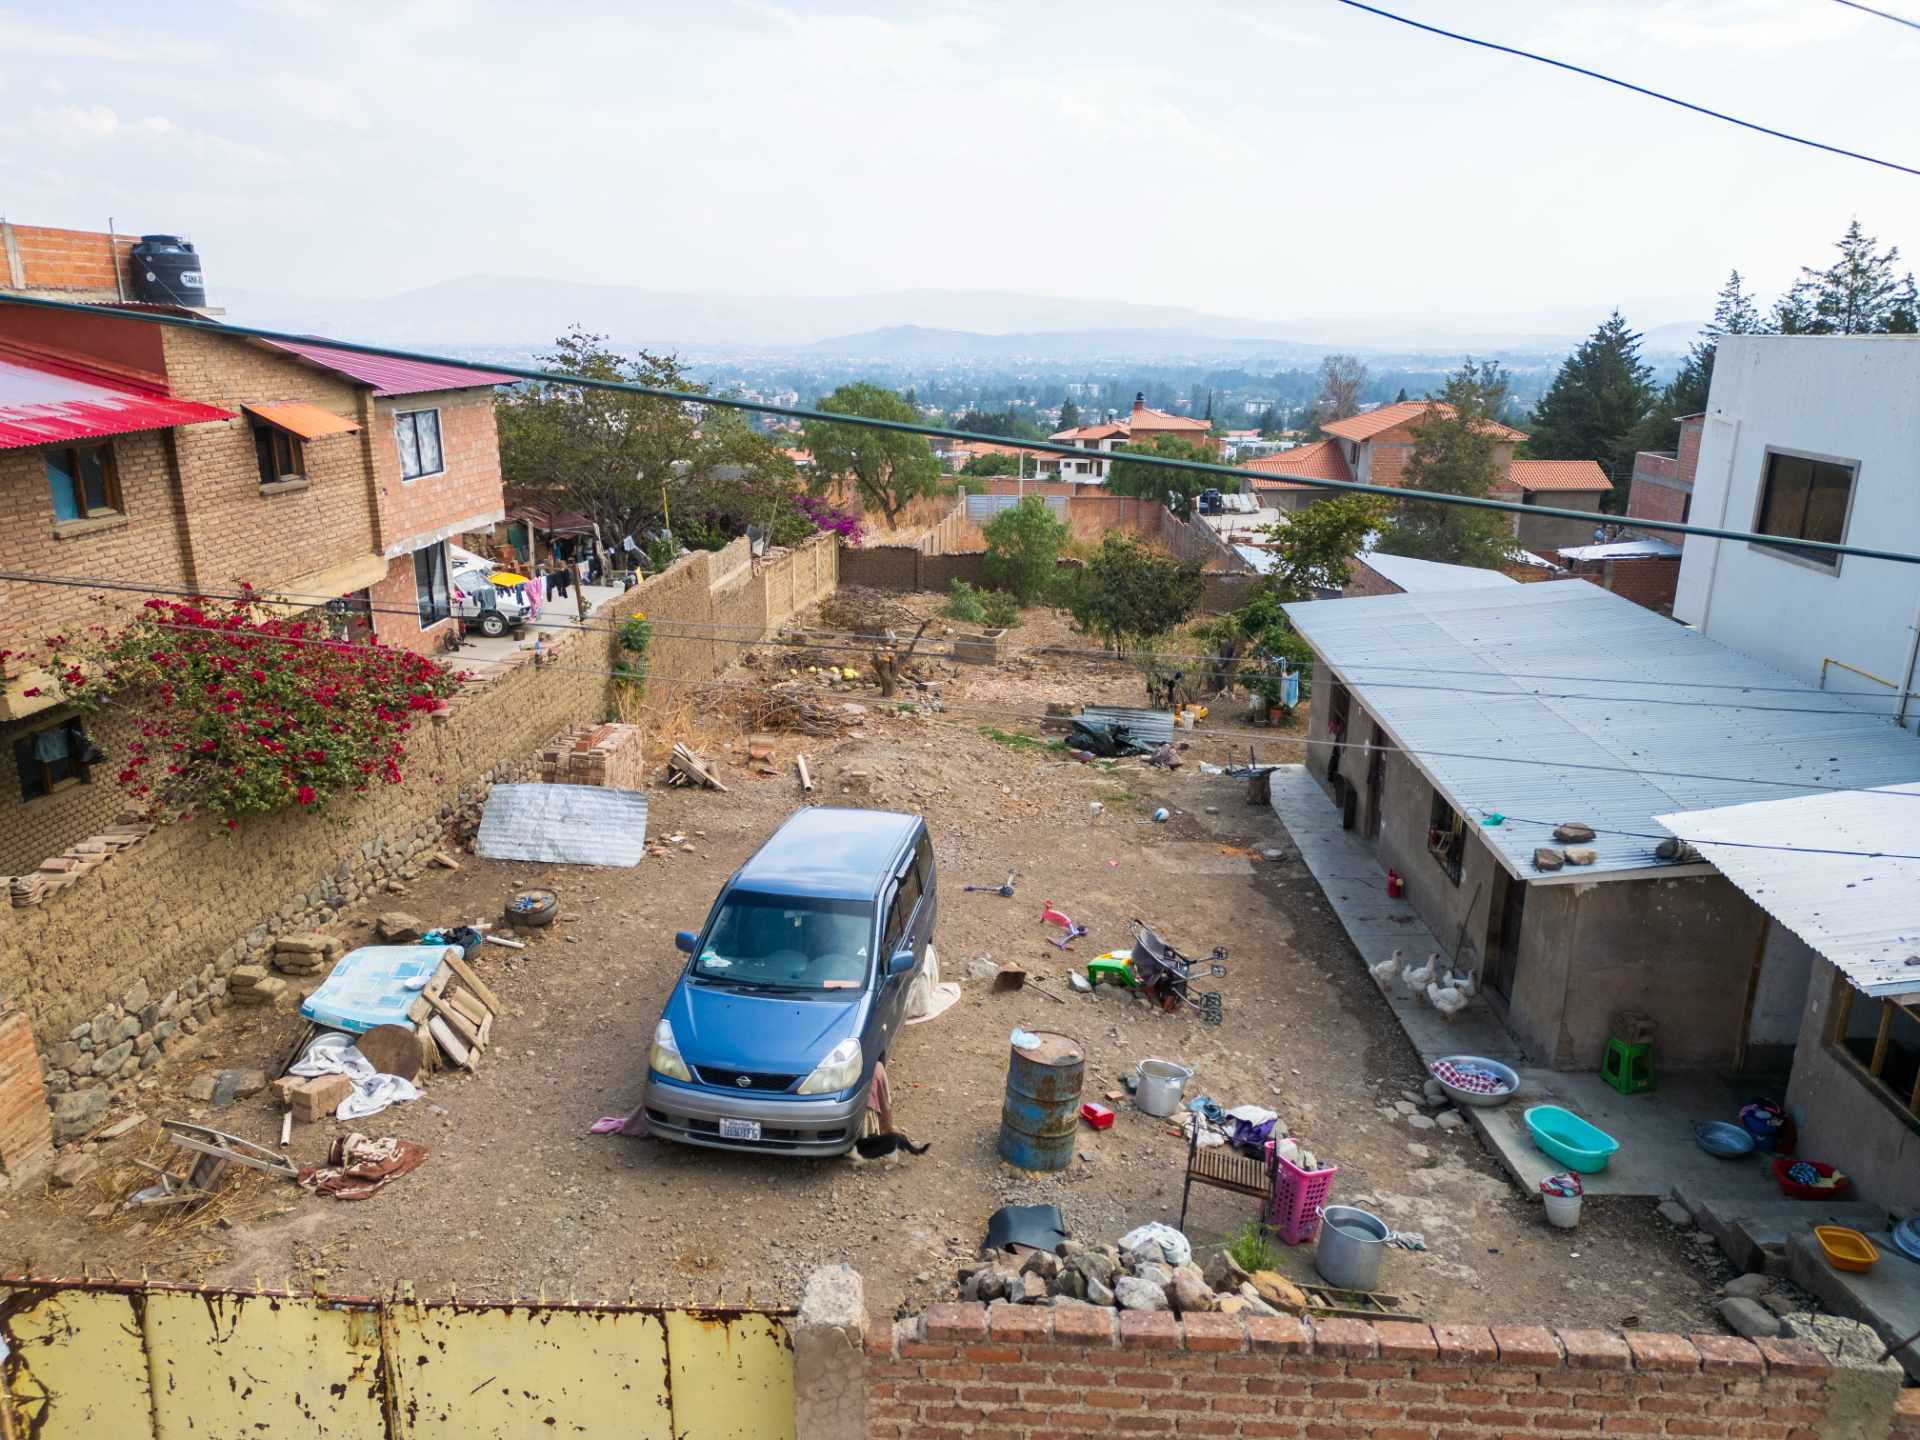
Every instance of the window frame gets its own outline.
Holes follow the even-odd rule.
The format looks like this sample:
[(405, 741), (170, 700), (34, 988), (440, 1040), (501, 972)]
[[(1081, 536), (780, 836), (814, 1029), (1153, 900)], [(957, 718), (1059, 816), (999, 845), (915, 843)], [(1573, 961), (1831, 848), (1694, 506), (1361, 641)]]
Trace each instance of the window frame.
[[(445, 473), (444, 431), (441, 424), (439, 407), (427, 407), (420, 409), (394, 412), (395, 444), (401, 479), (404, 483)], [(435, 469), (418, 468), (408, 474), (406, 451), (400, 444), (400, 434), (403, 421), (413, 433), (415, 466), (420, 467), (419, 430), (421, 417), (431, 416), (437, 461)]]
[[(421, 629), (425, 631), (452, 618), (452, 591), (447, 544), (442, 541), (418, 549), (413, 552), (416, 586), (416, 603)], [(439, 557), (437, 567), (429, 560), (427, 575), (422, 575), (422, 557), (435, 554)], [(436, 598), (433, 588), (437, 570), (439, 590)], [(439, 613), (431, 614), (437, 598)]]
[[(1920, 1070), (1916, 1074), (1910, 1094), (1903, 1096), (1882, 1077), (1891, 1027), (1896, 1010), (1902, 1010), (1914, 1021), (1920, 1024), (1920, 1004), (1903, 1004), (1894, 998), (1867, 996), (1856, 990), (1843, 974), (1835, 974), (1831, 1007), (1832, 1017), (1826, 1032), (1827, 1052), (1848, 1069), (1882, 1103), (1899, 1116), (1911, 1128), (1920, 1133)], [(1847, 1047), (1846, 1034), (1854, 1003), (1862, 1000), (1882, 1007), (1872, 1055), (1865, 1064)]]
[[(114, 445), (110, 442), (47, 447), (42, 453), (49, 487), (49, 499), (51, 505), (53, 477), (50, 461), (55, 454), (68, 456), (68, 482), (71, 486), (77, 515), (71, 518), (63, 518), (54, 505), (54, 525), (68, 525), (126, 515)], [(79, 472), (78, 455), (95, 451), (100, 453), (103, 490), (107, 503), (97, 511), (91, 508), (85, 494), (85, 484)]]
[[(1764, 533), (1771, 538), (1748, 541), (1749, 548), (1827, 575), (1839, 575), (1844, 556), (1822, 552), (1806, 552), (1793, 542), (1816, 538), (1805, 535), (1789, 536), (1762, 530), (1776, 459), (1788, 459), (1845, 470), (1848, 474), (1847, 493), (1836, 543), (1845, 543), (1850, 528), (1852, 507), (1859, 492), (1860, 462), (1851, 458), (1768, 445), (1764, 450), (1750, 527), (1756, 534)], [(1800, 519), (1803, 531), (1814, 491), (1811, 475)]]
[[(51, 797), (73, 786), (91, 784), (91, 767), (85, 757), (90, 741), (85, 731), (83, 717), (71, 716), (66, 719), (28, 732), (14, 741), (14, 754), (23, 805)], [(70, 773), (58, 779), (52, 778), (50, 762), (35, 759), (32, 763), (39, 769), (35, 781), (37, 788), (29, 791), (29, 767), (21, 758), (24, 746), (31, 755), (31, 748), (39, 736), (56, 730), (66, 732), (69, 748)]]
[(1466, 829), (1463, 817), (1438, 789), (1433, 788), (1426, 848), (1456, 888), (1461, 885), (1464, 863)]
[[(258, 420), (254, 425), (256, 461), (260, 468), (260, 483), (263, 488), (307, 480), (304, 450), (304, 438), (278, 426)], [(282, 448), (293, 465), (292, 469), (283, 471), (278, 467)]]

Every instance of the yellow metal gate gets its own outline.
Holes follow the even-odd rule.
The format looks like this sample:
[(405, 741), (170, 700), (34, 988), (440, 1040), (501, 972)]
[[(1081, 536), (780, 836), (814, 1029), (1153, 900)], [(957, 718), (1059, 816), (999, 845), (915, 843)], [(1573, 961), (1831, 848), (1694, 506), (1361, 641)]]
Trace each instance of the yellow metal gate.
[(150, 1436), (155, 1440), (225, 1440), (229, 1437), (325, 1437), (329, 1440), (494, 1440), (541, 1435), (631, 1440), (793, 1440), (793, 1361), (784, 1314), (750, 1310), (666, 1310), (633, 1306), (520, 1302), (500, 1305), (357, 1300), (179, 1286), (57, 1281), (0, 1281), (0, 1338), (6, 1349), (0, 1417), (18, 1440), (98, 1440)]

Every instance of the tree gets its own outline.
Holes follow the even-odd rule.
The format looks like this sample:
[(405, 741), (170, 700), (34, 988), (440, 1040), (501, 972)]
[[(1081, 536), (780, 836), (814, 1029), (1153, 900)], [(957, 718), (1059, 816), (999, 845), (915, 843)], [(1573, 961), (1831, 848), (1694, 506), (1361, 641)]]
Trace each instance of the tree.
[(1766, 323), (1745, 291), (1740, 273), (1735, 269), (1717, 297), (1712, 318), (1703, 329), (1700, 339), (1694, 342), (1675, 377), (1662, 389), (1648, 416), (1635, 433), (1634, 450), (1671, 451), (1678, 445), (1679, 417), (1703, 412), (1707, 405), (1718, 342), (1724, 335), (1760, 332)]
[[(1915, 314), (1913, 281), (1910, 273), (1904, 280), (1895, 272), (1900, 253), (1895, 245), (1876, 253), (1877, 238), (1866, 235), (1856, 217), (1836, 245), (1840, 257), (1824, 271), (1802, 266), (1800, 277), (1776, 305), (1773, 317), (1777, 328), (1785, 334), (1843, 334), (1910, 333)], [(1907, 331), (1895, 331), (1895, 325), (1906, 325)]]
[(1061, 431), (1078, 427), (1081, 423), (1080, 411), (1073, 399), (1069, 397), (1063, 401), (1058, 416), (1057, 429)]
[(1009, 592), (1023, 605), (1037, 602), (1055, 586), (1058, 555), (1068, 536), (1068, 527), (1056, 517), (1043, 497), (1028, 495), (1014, 506), (1001, 511), (982, 528), (987, 547), (985, 566), (989, 578)]
[(1651, 370), (1640, 358), (1640, 338), (1616, 309), (1562, 366), (1532, 416), (1529, 450), (1534, 457), (1552, 459), (1591, 459), (1601, 464), (1613, 485), (1611, 509), (1622, 510), (1632, 466), (1636, 438), (1656, 399)]
[[(1499, 455), (1500, 433), (1492, 427), (1489, 400), (1504, 392), (1497, 378), (1489, 384), (1482, 369), (1469, 362), (1449, 378), (1440, 396), (1447, 408), (1433, 408), (1414, 430), (1414, 442), (1402, 477), (1405, 488), (1485, 498), (1503, 473)], [(1501, 511), (1410, 500), (1398, 502), (1376, 548), (1386, 553), (1483, 568), (1499, 568), (1515, 549), (1509, 518)]]
[[(575, 385), (559, 380), (537, 382), (498, 397), (496, 408), (503, 481), (518, 494), (547, 497), (596, 521), (609, 540), (653, 526), (661, 516), (663, 487), (675, 478), (679, 466), (697, 459), (699, 420), (691, 404)], [(630, 361), (605, 346), (606, 338), (575, 326), (556, 340), (553, 352), (536, 357), (545, 372), (633, 382), (700, 395), (703, 388), (690, 380), (675, 358), (642, 352)]]
[(1272, 564), (1263, 585), (1285, 603), (1313, 599), (1320, 592), (1342, 590), (1349, 581), (1352, 559), (1363, 547), (1367, 536), (1378, 530), (1385, 521), (1385, 509), (1375, 497), (1360, 495), (1337, 495), (1307, 505), (1263, 530)]
[(1262, 416), (1258, 426), (1263, 437), (1270, 438), (1277, 436), (1284, 427), (1284, 421), (1275, 405), (1269, 404)]
[(1108, 533), (1068, 590), (1068, 607), (1077, 625), (1113, 648), (1145, 646), (1185, 621), (1197, 606), (1206, 584), (1199, 563), (1179, 561), (1127, 535)]
[(1394, 403), (1405, 403), (1409, 398), (1407, 390), (1405, 386), (1401, 386), (1397, 392)]
[(960, 471), (962, 475), (973, 477), (987, 477), (1007, 475), (1017, 475), (1020, 471), (1020, 461), (1018, 456), (997, 452), (987, 452), (971, 456)]
[(1149, 454), (1163, 459), (1217, 464), (1217, 458), (1209, 448), (1166, 436), (1159, 436), (1146, 447), (1131, 446), (1117, 452), (1109, 473), (1106, 489), (1111, 494), (1145, 498), (1168, 502), (1173, 511), (1184, 519), (1190, 512), (1193, 499), (1206, 489), (1220, 487), (1223, 478), (1207, 471), (1146, 464), (1125, 458), (1129, 454)]
[(1318, 373), (1314, 420), (1320, 426), (1358, 414), (1361, 392), (1370, 378), (1367, 368), (1356, 356), (1332, 353), (1323, 359)]
[[(812, 455), (810, 487), (816, 494), (832, 481), (852, 482), (867, 505), (879, 508), (891, 529), (907, 503), (936, 491), (942, 472), (925, 438), (921, 436), (811, 419), (803, 425), (804, 446)], [(898, 393), (863, 381), (838, 387), (815, 407), (830, 413), (909, 423), (918, 421), (918, 414)]]

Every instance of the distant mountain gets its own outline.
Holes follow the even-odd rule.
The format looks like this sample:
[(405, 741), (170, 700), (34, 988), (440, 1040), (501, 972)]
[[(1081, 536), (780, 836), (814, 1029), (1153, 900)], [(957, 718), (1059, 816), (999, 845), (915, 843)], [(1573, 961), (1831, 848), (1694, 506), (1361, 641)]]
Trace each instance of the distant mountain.
[[(1035, 296), (1003, 291), (916, 290), (853, 296), (760, 296), (685, 293), (527, 277), (473, 275), (381, 298), (320, 298), (217, 288), (213, 298), (235, 322), (412, 347), (523, 352), (541, 349), (574, 323), (610, 337), (616, 348), (705, 355), (769, 353), (960, 361), (971, 359), (1270, 359), (1304, 364), (1337, 347), (1373, 354), (1556, 353), (1571, 348), (1603, 313), (1598, 307), (1585, 326), (1504, 321), (1256, 320), (1215, 315), (1184, 307)], [(1648, 350), (1681, 350), (1699, 327), (1685, 324), (1648, 331)], [(1573, 321), (1573, 312), (1556, 312), (1553, 322)], [(1668, 342), (1665, 331), (1685, 332)]]

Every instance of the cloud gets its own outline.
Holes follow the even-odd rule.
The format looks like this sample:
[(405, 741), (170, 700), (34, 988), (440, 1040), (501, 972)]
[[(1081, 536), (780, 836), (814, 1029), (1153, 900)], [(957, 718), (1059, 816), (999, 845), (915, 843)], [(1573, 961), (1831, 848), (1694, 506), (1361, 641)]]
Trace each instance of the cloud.
[(1576, 61), (1629, 51), (1741, 53), (1751, 55), (1790, 53), (1823, 42), (1854, 36), (1869, 17), (1837, 6), (1810, 6), (1803, 0), (1664, 0), (1650, 7), (1636, 8), (1621, 4), (1579, 6), (1558, 11), (1531, 43), (1555, 58)]
[(218, 51), (204, 43), (186, 42), (161, 34), (127, 31), (96, 33), (67, 30), (16, 17), (0, 16), (0, 57), (17, 58), (66, 59), (154, 64), (180, 64), (206, 62), (216, 57)]
[(57, 107), (37, 107), (33, 113), (35, 128), (44, 134), (57, 138), (105, 138), (114, 135), (120, 128), (119, 116), (114, 109), (103, 105), (86, 106), (68, 105)]

